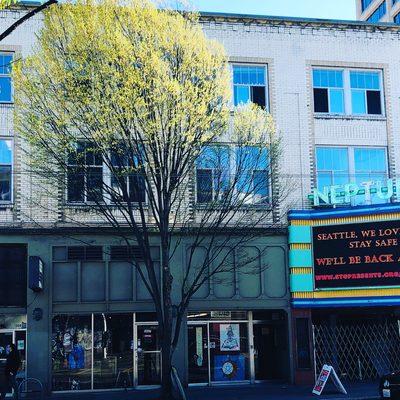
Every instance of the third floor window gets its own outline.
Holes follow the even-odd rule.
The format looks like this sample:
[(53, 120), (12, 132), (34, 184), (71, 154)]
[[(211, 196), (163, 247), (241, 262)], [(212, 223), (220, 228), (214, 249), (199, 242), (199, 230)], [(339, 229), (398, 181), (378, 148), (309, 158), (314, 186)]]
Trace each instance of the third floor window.
[(268, 109), (267, 77), (267, 71), (265, 66), (235, 64), (232, 68), (233, 70), (233, 77), (234, 105), (244, 104), (248, 102), (252, 102), (260, 106), (260, 107)]
[(313, 68), (313, 83), (314, 109), (315, 113), (339, 115), (343, 114), (360, 116), (377, 115), (383, 115), (383, 94), (382, 73), (378, 70), (342, 69)]

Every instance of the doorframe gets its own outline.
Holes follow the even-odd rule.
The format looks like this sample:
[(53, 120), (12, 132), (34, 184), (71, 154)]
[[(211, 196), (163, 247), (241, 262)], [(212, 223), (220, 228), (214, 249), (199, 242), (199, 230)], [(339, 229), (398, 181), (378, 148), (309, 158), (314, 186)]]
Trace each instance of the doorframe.
[(229, 324), (236, 323), (241, 324), (246, 323), (247, 325), (246, 329), (248, 336), (248, 346), (247, 350), (249, 355), (249, 373), (250, 375), (249, 379), (233, 382), (230, 385), (250, 384), (255, 382), (254, 379), (254, 356), (253, 351), (254, 347), (253, 334), (253, 317), (252, 311), (247, 311), (248, 318), (245, 320), (200, 320), (188, 321), (186, 325), (190, 326), (203, 325), (207, 326), (207, 343), (208, 365), (208, 382), (200, 383), (189, 383), (188, 385), (193, 387), (198, 386), (214, 386), (225, 385), (229, 384), (226, 382), (222, 382), (212, 381), (211, 376), (210, 332), (210, 324), (216, 323), (221, 324)]
[[(138, 335), (137, 328), (140, 326), (158, 326), (158, 321), (144, 321), (136, 322), (136, 313), (134, 313), (133, 322), (133, 342), (134, 374), (133, 380), (134, 388), (139, 389), (157, 388), (161, 387), (161, 384), (147, 385), (140, 385), (138, 381)], [(160, 377), (162, 377), (162, 350), (149, 351), (145, 351), (144, 353), (153, 354), (160, 354)]]

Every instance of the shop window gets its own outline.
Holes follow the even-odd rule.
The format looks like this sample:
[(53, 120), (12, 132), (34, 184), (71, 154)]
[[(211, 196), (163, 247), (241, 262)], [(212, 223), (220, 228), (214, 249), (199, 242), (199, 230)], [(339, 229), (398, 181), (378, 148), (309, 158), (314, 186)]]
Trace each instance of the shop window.
[(371, 114), (378, 115), (382, 114), (381, 99), (380, 76), (379, 72), (354, 71), (350, 71), (351, 99), (352, 97), (352, 114)]
[(311, 369), (310, 341), (310, 337), (309, 339), (310, 334), (309, 319), (307, 318), (296, 318), (296, 352), (297, 368), (302, 369)]
[(339, 70), (317, 69), (313, 69), (313, 76), (314, 98), (314, 108), (315, 112), (337, 114), (343, 114), (345, 110), (344, 105), (343, 71)]
[(52, 323), (52, 387), (53, 391), (86, 390), (92, 389), (91, 375), (92, 373), (92, 321), (91, 315), (83, 316), (69, 316), (64, 315), (54, 317)]
[(109, 389), (131, 387), (133, 386), (133, 358), (132, 354), (133, 332), (133, 316), (130, 314), (114, 314), (110, 315), (104, 314), (94, 314), (94, 360), (93, 371), (94, 389)]
[(10, 245), (0, 245), (0, 305), (6, 307), (26, 307), (27, 285), (27, 250), (25, 245), (12, 244)]
[(12, 198), (12, 167), (13, 163), (12, 144), (12, 140), (8, 139), (0, 139), (0, 203), (11, 202)]
[(103, 165), (102, 156), (95, 144), (87, 141), (78, 141), (74, 150), (70, 152), (68, 156), (67, 177), (67, 198), (68, 202), (73, 203), (97, 202), (102, 200), (103, 178)]
[[(360, 189), (365, 189), (364, 183), (368, 187), (372, 187), (378, 183), (384, 186), (388, 177), (388, 163), (385, 148), (365, 147), (316, 147), (316, 153), (317, 187), (322, 193), (326, 187), (334, 185), (344, 185), (350, 183), (356, 183)], [(362, 194), (351, 197), (352, 205), (385, 203), (389, 200), (380, 198), (376, 193), (371, 193), (368, 197)]]
[(249, 102), (253, 102), (263, 108), (267, 108), (267, 95), (266, 66), (237, 65), (233, 65), (233, 77), (234, 99), (234, 105), (245, 104)]
[(12, 79), (11, 75), (13, 59), (13, 54), (9, 53), (0, 53), (0, 103), (11, 103), (13, 100)]

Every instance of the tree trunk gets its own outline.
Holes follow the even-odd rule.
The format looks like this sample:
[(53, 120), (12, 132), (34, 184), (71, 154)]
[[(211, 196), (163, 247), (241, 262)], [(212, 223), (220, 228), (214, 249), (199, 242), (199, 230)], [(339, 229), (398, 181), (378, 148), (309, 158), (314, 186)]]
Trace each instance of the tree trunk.
[(162, 400), (173, 400), (173, 388), (171, 376), (172, 360), (172, 348), (171, 344), (172, 330), (172, 323), (164, 323), (164, 329), (163, 336), (161, 345), (162, 355)]

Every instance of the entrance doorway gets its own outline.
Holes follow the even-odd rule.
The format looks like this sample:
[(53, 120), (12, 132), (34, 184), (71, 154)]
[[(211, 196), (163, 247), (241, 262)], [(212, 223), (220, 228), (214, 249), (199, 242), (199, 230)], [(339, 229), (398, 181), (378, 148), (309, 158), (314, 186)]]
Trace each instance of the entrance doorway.
[(136, 347), (135, 352), (136, 364), (136, 386), (144, 386), (161, 385), (161, 349), (159, 341), (159, 336), (158, 325), (155, 323), (150, 324), (146, 323), (136, 323), (135, 327), (136, 329)]
[(287, 319), (285, 312), (278, 310), (249, 312), (243, 311), (224, 311), (189, 313), (188, 318), (188, 355), (189, 385), (211, 385), (223, 383), (253, 382), (266, 381), (287, 381), (289, 377), (289, 353)]
[(12, 330), (0, 329), (0, 360), (5, 360), (7, 355), (6, 350), (8, 345), (13, 344), (15, 345), (20, 355), (21, 361), (21, 368), (20, 373), (24, 374), (26, 367), (26, 330)]

